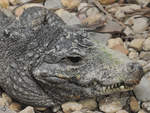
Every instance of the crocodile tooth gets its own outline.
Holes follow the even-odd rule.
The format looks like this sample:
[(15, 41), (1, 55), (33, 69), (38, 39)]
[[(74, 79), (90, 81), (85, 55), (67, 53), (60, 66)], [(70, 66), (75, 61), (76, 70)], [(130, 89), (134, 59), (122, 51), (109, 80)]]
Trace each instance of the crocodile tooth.
[(111, 89), (115, 88), (114, 87), (114, 85), (111, 85)]
[(107, 86), (108, 91), (110, 88), (111, 90), (110, 86)]
[(125, 86), (121, 85), (123, 86), (120, 86), (120, 89), (125, 89)]
[(103, 91), (107, 90), (106, 89), (106, 87), (103, 87)]
[(116, 84), (114, 84), (114, 87), (117, 88), (119, 86)]

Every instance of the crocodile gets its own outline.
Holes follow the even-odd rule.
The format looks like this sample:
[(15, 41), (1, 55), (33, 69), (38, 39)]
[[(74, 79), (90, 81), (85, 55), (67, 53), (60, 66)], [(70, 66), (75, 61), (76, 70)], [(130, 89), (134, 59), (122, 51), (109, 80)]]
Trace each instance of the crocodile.
[(17, 101), (26, 105), (45, 107), (56, 106), (68, 101), (77, 101), (82, 99), (96, 97), (100, 97), (103, 95), (108, 95), (117, 92), (122, 92), (132, 90), (140, 81), (143, 75), (143, 70), (141, 65), (128, 59), (127, 56), (120, 53), (112, 50), (96, 40), (91, 33), (83, 28), (73, 27), (75, 26), (69, 26), (59, 17), (53, 12), (43, 7), (32, 7), (26, 9), (20, 17), (16, 19), (16, 18), (6, 16), (1, 10), (0, 15), (0, 87), (11, 97)]

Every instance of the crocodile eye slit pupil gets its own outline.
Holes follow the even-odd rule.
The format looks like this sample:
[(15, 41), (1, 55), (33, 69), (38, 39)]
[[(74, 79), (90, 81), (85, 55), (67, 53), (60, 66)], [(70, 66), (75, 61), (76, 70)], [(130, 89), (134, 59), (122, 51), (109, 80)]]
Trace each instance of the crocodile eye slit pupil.
[(81, 61), (83, 59), (80, 57), (67, 57), (67, 59), (71, 61), (73, 63), (77, 63)]

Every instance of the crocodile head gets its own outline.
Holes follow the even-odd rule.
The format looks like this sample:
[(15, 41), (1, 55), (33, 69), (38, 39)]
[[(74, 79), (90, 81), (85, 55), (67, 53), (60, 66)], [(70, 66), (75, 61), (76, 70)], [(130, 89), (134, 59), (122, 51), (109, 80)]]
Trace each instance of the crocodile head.
[[(106, 95), (111, 94), (115, 92), (119, 92), (131, 90), (139, 83), (143, 74), (142, 67), (138, 63), (130, 61), (126, 56), (118, 52), (112, 50), (108, 48), (101, 43), (94, 39), (90, 34), (83, 30), (64, 26), (62, 32), (57, 37), (54, 43), (49, 45), (48, 49), (44, 53), (43, 60), (33, 71), (34, 78), (42, 85), (45, 86), (48, 86), (43, 89), (50, 95), (56, 95), (53, 97), (57, 100), (61, 101), (81, 99), (81, 98), (97, 96), (102, 95)], [(46, 38), (49, 36), (48, 34)]]
[(101, 43), (94, 39), (92, 35), (84, 30), (66, 26), (64, 22), (58, 17), (54, 13), (50, 12), (44, 8), (35, 7), (27, 9), (20, 17), (19, 20), (15, 20), (12, 24), (8, 25), (4, 32), (1, 42), (2, 52), (0, 51), (2, 58), (0, 65), (0, 70), (1, 74), (0, 79), (0, 86), (11, 96), (17, 100), (23, 103), (35, 106), (49, 106), (53, 105), (60, 104), (67, 101), (76, 100), (85, 98), (111, 94), (117, 92), (132, 90), (139, 82), (143, 74), (142, 67), (138, 63), (132, 62), (124, 55), (118, 52), (109, 49)]

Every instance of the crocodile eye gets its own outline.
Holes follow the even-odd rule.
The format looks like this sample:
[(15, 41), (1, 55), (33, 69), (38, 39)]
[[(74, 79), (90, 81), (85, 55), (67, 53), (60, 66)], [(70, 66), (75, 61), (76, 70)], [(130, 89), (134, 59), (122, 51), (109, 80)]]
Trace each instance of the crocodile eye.
[(83, 59), (80, 57), (67, 57), (67, 59), (73, 63), (77, 63), (81, 61)]

